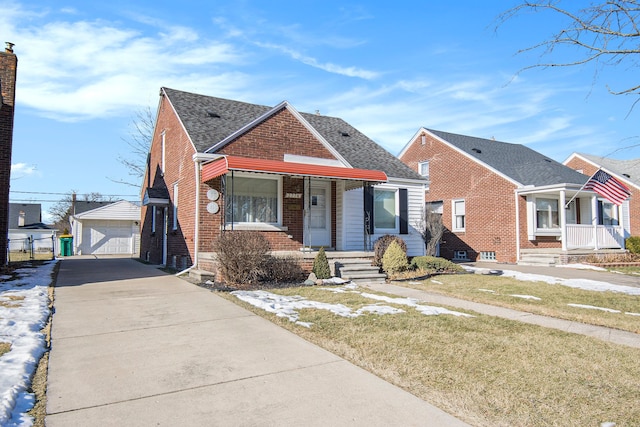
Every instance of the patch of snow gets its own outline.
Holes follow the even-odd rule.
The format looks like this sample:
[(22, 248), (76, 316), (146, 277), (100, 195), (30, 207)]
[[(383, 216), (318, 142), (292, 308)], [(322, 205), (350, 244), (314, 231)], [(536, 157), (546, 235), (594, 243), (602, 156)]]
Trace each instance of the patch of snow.
[(0, 275), (0, 280), (7, 280), (11, 278), (13, 276), (7, 275)]
[(554, 267), (567, 268), (581, 269), (588, 270), (603, 271), (607, 271), (607, 269), (605, 268), (587, 264), (577, 263), (571, 263), (567, 264), (559, 264)]
[(432, 279), (431, 282), (433, 283), (442, 285), (443, 283), (439, 281), (435, 280)]
[(323, 284), (327, 285), (328, 284), (334, 284), (339, 285), (344, 284), (349, 282), (350, 281), (337, 277), (333, 277), (328, 279), (323, 279)]
[(577, 304), (569, 303), (568, 306), (580, 308), (591, 309), (603, 311), (613, 313), (622, 313), (620, 312), (622, 311), (613, 309), (594, 306), (589, 305)]
[(533, 300), (537, 300), (540, 301), (541, 299), (541, 298), (529, 295), (512, 294), (508, 296), (510, 296), (518, 298)]
[(496, 294), (496, 291), (488, 289), (480, 288), (477, 290), (484, 292)]
[(636, 316), (640, 316), (640, 313), (629, 312), (625, 312), (626, 315)]
[(34, 420), (25, 413), (32, 408), (35, 401), (34, 394), (26, 392), (30, 385), (30, 381), (40, 359), (45, 351), (45, 337), (40, 331), (45, 326), (50, 313), (49, 307), (48, 288), (51, 282), (51, 275), (57, 261), (52, 261), (35, 268), (23, 268), (16, 270), (19, 279), (0, 283), (0, 297), (8, 301), (10, 296), (14, 297), (10, 307), (0, 307), (0, 340), (11, 344), (11, 350), (0, 358), (0, 426), (31, 426)]
[(390, 303), (409, 306), (414, 308), (423, 314), (428, 315), (437, 315), (446, 314), (465, 317), (474, 317), (474, 316), (464, 313), (449, 310), (444, 308), (418, 304), (418, 300), (410, 298), (389, 297), (375, 294), (365, 293), (360, 294), (367, 298), (373, 299)]

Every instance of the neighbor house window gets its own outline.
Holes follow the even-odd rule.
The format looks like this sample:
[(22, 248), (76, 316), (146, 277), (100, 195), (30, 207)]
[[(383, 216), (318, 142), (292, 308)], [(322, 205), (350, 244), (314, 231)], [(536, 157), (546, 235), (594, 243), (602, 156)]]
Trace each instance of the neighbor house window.
[(454, 259), (459, 260), (468, 260), (467, 250), (456, 250), (454, 253)]
[(418, 164), (418, 170), (419, 174), (427, 179), (429, 179), (429, 161), (423, 161)]
[(599, 225), (611, 225), (615, 226), (619, 225), (618, 214), (618, 207), (615, 205), (606, 201), (598, 200), (598, 221)]
[(496, 259), (496, 253), (493, 251), (481, 251), (480, 254), (480, 260), (483, 261), (495, 261)]
[(466, 209), (464, 200), (452, 200), (452, 215), (453, 231), (464, 231), (466, 226), (466, 215), (465, 213)]
[(536, 219), (537, 223), (536, 225), (538, 229), (555, 229), (559, 228), (558, 204), (558, 200), (554, 199), (537, 198), (536, 201)]
[(239, 176), (237, 175), (233, 177), (227, 174), (226, 189), (227, 196), (225, 208), (225, 219), (227, 223), (262, 223), (275, 224), (279, 223), (279, 178), (263, 178)]
[(398, 228), (397, 221), (397, 203), (396, 190), (375, 188), (374, 193), (374, 226), (376, 230), (395, 230)]
[(176, 182), (173, 187), (173, 230), (177, 230), (178, 228), (178, 185)]

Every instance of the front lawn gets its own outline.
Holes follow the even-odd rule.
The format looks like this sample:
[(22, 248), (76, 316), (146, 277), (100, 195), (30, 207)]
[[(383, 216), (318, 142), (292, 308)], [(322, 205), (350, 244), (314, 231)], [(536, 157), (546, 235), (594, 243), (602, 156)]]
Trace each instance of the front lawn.
[(475, 426), (588, 426), (610, 421), (618, 426), (635, 425), (640, 418), (640, 390), (637, 385), (640, 380), (640, 350), (603, 342), (592, 338), (470, 312), (473, 317), (458, 315), (460, 311), (452, 308), (453, 314), (438, 314), (440, 310), (403, 298), (379, 295), (362, 288), (332, 287), (333, 292), (321, 287), (303, 287), (272, 290), (272, 302), (263, 306), (279, 313), (271, 313), (240, 300), (237, 295), (226, 293), (220, 295), (327, 349)]
[(396, 284), (459, 298), (513, 309), (548, 316), (595, 325), (603, 326), (640, 333), (640, 298), (636, 295), (608, 291), (602, 292), (577, 289), (565, 286), (540, 282), (523, 281), (508, 277), (490, 276), (474, 274), (465, 275), (444, 275), (418, 281), (397, 282)]

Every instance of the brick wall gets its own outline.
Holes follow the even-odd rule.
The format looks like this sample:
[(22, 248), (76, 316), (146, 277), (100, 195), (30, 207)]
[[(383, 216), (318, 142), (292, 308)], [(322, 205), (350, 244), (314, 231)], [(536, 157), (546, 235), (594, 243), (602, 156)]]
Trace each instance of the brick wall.
[[(416, 138), (400, 159), (417, 172), (419, 161), (429, 161), (430, 185), (425, 195), (425, 201), (443, 201), (443, 222), (446, 228), (441, 243), (441, 256), (452, 259), (456, 250), (465, 250), (471, 260), (476, 260), (481, 252), (495, 252), (497, 261), (512, 263), (517, 261), (515, 199), (514, 192), (516, 185), (426, 133), (425, 145), (421, 141), (421, 134)], [(526, 216), (526, 198), (518, 197), (518, 205), (520, 220), (520, 238), (521, 248), (550, 247), (560, 247), (559, 242), (542, 240), (533, 242), (527, 241)], [(465, 232), (452, 232), (452, 203), (454, 199), (465, 199)]]
[(0, 83), (2, 98), (2, 102), (0, 106), (0, 266), (5, 265), (7, 258), (8, 212), (12, 147), (15, 101), (15, 94), (17, 67), (17, 58), (12, 49), (9, 45), (4, 52), (0, 52)]
[[(627, 185), (631, 192), (631, 196), (629, 200), (630, 226), (630, 232), (632, 236), (640, 236), (640, 190), (634, 186)], [(582, 173), (588, 176), (591, 176), (599, 169), (591, 163), (577, 157), (573, 157), (567, 164), (567, 166), (575, 170), (582, 170)]]
[[(150, 153), (150, 183), (152, 187), (165, 188), (174, 204), (174, 183), (178, 182), (178, 230), (172, 230), (173, 220), (173, 205), (169, 206), (167, 220), (169, 231), (167, 242), (167, 261), (170, 266), (175, 255), (180, 259), (188, 259), (188, 267), (194, 258), (195, 226), (195, 171), (192, 156), (195, 152), (167, 99), (161, 98), (157, 122)], [(279, 112), (225, 146), (220, 152), (224, 154), (283, 161), (285, 153), (332, 159), (336, 158), (286, 109)], [(264, 232), (274, 251), (298, 251), (303, 245), (303, 199), (283, 199), (282, 212), (283, 225), (289, 228), (285, 231)], [(222, 193), (221, 177), (201, 184), (199, 199), (199, 252), (211, 252), (213, 244), (220, 232), (223, 219), (223, 211), (213, 215), (207, 211), (207, 190), (215, 189)], [(151, 234), (151, 206), (142, 207), (141, 257), (155, 263), (162, 263), (162, 246), (163, 216), (161, 206), (156, 209), (156, 232)], [(303, 179), (283, 176), (283, 193), (303, 193)], [(336, 186), (332, 183), (332, 244), (335, 245), (336, 203)], [(162, 131), (165, 135), (165, 170), (161, 169), (162, 157)], [(216, 271), (214, 265), (208, 260), (203, 260), (200, 268)], [(224, 195), (215, 202), (224, 207)], [(149, 178), (145, 177), (145, 187)]]

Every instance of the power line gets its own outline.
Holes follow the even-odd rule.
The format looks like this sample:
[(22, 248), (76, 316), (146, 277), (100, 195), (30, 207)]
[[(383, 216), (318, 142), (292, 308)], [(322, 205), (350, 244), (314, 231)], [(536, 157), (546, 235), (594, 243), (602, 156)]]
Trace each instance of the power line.
[[(73, 194), (73, 192), (60, 193), (50, 192), (44, 192), (22, 191), (18, 191), (10, 190), (11, 193), (22, 194), (54, 195), (58, 195), (69, 196)], [(105, 195), (106, 194), (97, 193), (104, 197), (138, 197), (138, 195), (133, 195), (129, 194), (123, 195), (115, 195), (111, 194)], [(91, 193), (74, 193), (82, 196), (93, 194)]]

